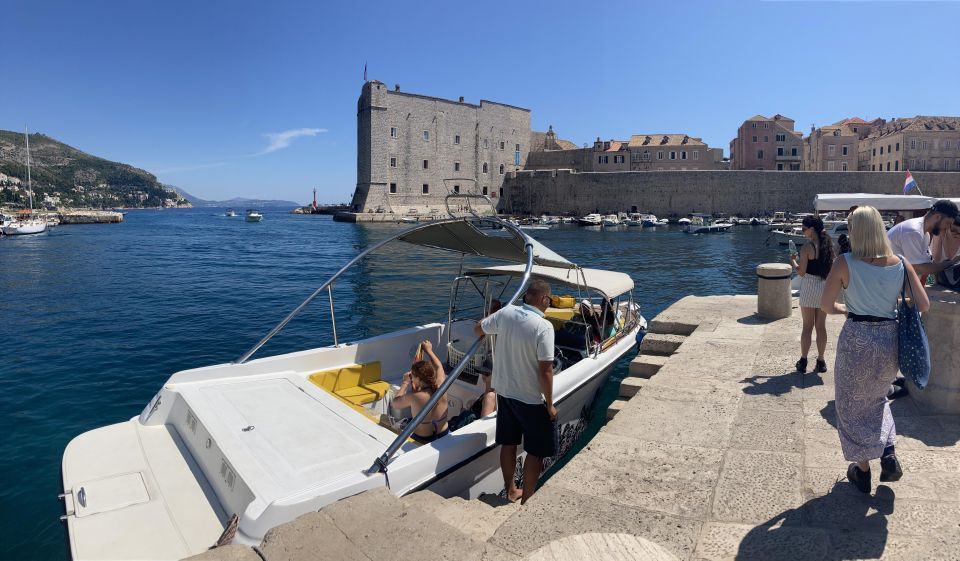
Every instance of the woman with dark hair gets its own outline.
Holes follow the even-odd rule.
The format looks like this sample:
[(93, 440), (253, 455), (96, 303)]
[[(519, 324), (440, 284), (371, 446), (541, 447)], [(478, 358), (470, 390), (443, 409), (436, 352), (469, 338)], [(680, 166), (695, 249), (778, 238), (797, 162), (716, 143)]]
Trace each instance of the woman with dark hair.
[(808, 240), (801, 248), (798, 255), (791, 255), (791, 263), (801, 277), (801, 286), (799, 300), (803, 323), (801, 338), (801, 357), (796, 364), (796, 370), (801, 373), (806, 373), (808, 361), (807, 357), (811, 344), (812, 333), (815, 328), (818, 354), (814, 371), (820, 373), (827, 371), (824, 355), (827, 338), (825, 323), (826, 315), (820, 310), (821, 298), (825, 282), (834, 260), (833, 244), (829, 234), (825, 233), (823, 220), (814, 216), (806, 216), (801, 223), (804, 237)]
[[(416, 416), (443, 382), (445, 378), (445, 372), (442, 363), (433, 351), (431, 342), (427, 339), (421, 343), (421, 348), (430, 360), (415, 360), (411, 366), (411, 370), (403, 375), (403, 381), (392, 402), (392, 407), (399, 409), (410, 407), (412, 416)], [(449, 431), (447, 419), (448, 407), (446, 396), (443, 396), (436, 404), (433, 410), (414, 431), (410, 438), (421, 444), (426, 444), (446, 435)]]

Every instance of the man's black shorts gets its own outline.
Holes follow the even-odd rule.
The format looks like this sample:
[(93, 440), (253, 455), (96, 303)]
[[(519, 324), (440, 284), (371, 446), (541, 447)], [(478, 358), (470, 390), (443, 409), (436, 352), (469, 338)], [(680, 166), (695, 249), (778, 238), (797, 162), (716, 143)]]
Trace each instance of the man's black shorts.
[(497, 404), (496, 443), (503, 445), (520, 445), (522, 440), (524, 450), (528, 453), (542, 458), (556, 456), (558, 448), (558, 437), (555, 422), (551, 420), (544, 404), (529, 404), (510, 398), (497, 395)]

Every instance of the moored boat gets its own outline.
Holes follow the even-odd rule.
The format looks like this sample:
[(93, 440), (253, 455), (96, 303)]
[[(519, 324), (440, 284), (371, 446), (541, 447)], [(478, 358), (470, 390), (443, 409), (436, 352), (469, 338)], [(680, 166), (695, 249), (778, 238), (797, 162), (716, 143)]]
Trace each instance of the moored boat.
[(245, 218), (246, 222), (259, 222), (263, 220), (263, 215), (258, 211), (254, 209), (247, 209)]
[[(583, 268), (538, 243), (516, 227), (493, 216), (449, 218), (415, 226), (367, 248), (324, 284), (248, 351), (233, 362), (178, 372), (169, 378), (136, 418), (81, 434), (67, 445), (62, 464), (64, 515), (72, 559), (178, 559), (206, 551), (229, 525), (236, 529), (232, 543), (257, 544), (269, 529), (361, 491), (385, 487), (398, 497), (426, 487), (444, 496), (474, 497), (503, 489), (495, 440), (496, 413), (475, 420), (430, 443), (419, 446), (408, 438), (442, 396), (446, 396), (451, 421), (483, 395), (482, 377), (495, 359), (486, 340), (473, 337), (473, 326), (495, 298), (516, 302), (532, 278), (548, 281), (557, 293), (587, 297), (603, 323), (594, 339), (590, 324), (571, 307), (548, 308), (546, 314), (556, 330), (554, 392), (562, 443), (560, 456), (585, 426), (595, 394), (619, 359), (632, 350), (645, 322), (633, 297), (633, 280), (625, 273)], [(479, 264), (453, 268), (448, 317), (443, 323), (426, 323), (348, 343), (338, 343), (331, 285), (354, 265), (393, 242), (452, 252)], [(449, 370), (445, 380), (420, 413), (404, 423), (389, 405), (419, 342), (428, 338)], [(249, 360), (316, 296), (330, 294), (332, 346)]]
[(19, 211), (17, 217), (4, 224), (0, 229), (4, 235), (12, 236), (15, 235), (25, 235), (41, 233), (45, 231), (47, 227), (47, 221), (43, 218), (38, 217), (33, 215), (33, 200), (32, 183), (30, 161), (29, 138), (28, 132), (25, 128), (26, 163), (28, 186), (29, 206), (29, 210), (25, 210)]
[(611, 227), (620, 226), (621, 222), (617, 214), (609, 214), (603, 216), (601, 220), (602, 226), (607, 227)]
[(602, 222), (602, 216), (596, 213), (592, 213), (578, 219), (578, 224), (585, 226), (600, 226)]

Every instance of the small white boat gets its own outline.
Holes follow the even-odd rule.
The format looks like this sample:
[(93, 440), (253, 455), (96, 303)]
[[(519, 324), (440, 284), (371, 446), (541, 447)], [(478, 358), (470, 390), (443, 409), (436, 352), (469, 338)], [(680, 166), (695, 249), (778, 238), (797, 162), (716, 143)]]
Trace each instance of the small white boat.
[(246, 216), (245, 218), (246, 222), (259, 222), (263, 220), (263, 215), (259, 211), (252, 209), (248, 209), (246, 212)]
[(600, 226), (602, 223), (602, 217), (600, 214), (592, 213), (578, 219), (578, 224), (585, 226)]
[(51, 227), (55, 227), (60, 225), (60, 220), (58, 216), (53, 214), (47, 214), (45, 217), (45, 221), (48, 228)]
[(33, 201), (32, 184), (30, 162), (29, 135), (25, 128), (26, 163), (28, 184), (28, 189), (29, 203), (30, 207), (29, 211), (20, 211), (17, 217), (7, 222), (2, 228), (2, 233), (9, 236), (18, 235), (25, 235), (41, 233), (45, 231), (47, 227), (47, 221), (43, 218), (33, 216)]
[(417, 223), (419, 219), (415, 216), (402, 216), (399, 220), (400, 222), (405, 223)]
[(601, 225), (607, 227), (611, 227), (620, 226), (621, 222), (619, 218), (616, 214), (610, 214), (602, 217), (601, 221)]
[(688, 218), (681, 218), (678, 220), (678, 224), (686, 226), (686, 225), (690, 225), (692, 221)]
[[(582, 321), (570, 309), (548, 308), (547, 317), (556, 318), (556, 360), (553, 388), (561, 446), (557, 456), (544, 462), (545, 470), (571, 448), (586, 427), (596, 393), (621, 358), (636, 348), (636, 337), (646, 324), (633, 297), (634, 282), (627, 273), (583, 268), (550, 250), (506, 221), (491, 217), (451, 217), (411, 227), (364, 250), (321, 286), (259, 342), (233, 362), (177, 372), (166, 381), (137, 417), (81, 434), (66, 446), (61, 465), (63, 500), (70, 553), (75, 561), (99, 559), (176, 560), (203, 552), (216, 542), (228, 525), (237, 530), (230, 543), (257, 545), (271, 528), (365, 490), (385, 488), (398, 497), (426, 488), (443, 496), (471, 499), (503, 490), (496, 433), (497, 413), (478, 418), (425, 445), (408, 439), (444, 395), (450, 420), (468, 409), (485, 393), (480, 377), (496, 360), (486, 339), (477, 339), (472, 330), (493, 297), (515, 303), (533, 278), (555, 285), (557, 294), (578, 294), (594, 303), (601, 320), (599, 343), (591, 335), (590, 320)], [(418, 324), (356, 341), (338, 343), (335, 318), (330, 319), (333, 345), (251, 360), (252, 356), (319, 294), (323, 294), (351, 267), (390, 242), (452, 252), (479, 264), (453, 270), (446, 321)], [(448, 369), (445, 380), (417, 416), (398, 423), (390, 403), (419, 343), (427, 338)], [(490, 259), (510, 264), (490, 267)]]
[(720, 233), (728, 231), (733, 225), (728, 222), (715, 222), (711, 216), (707, 215), (694, 215), (691, 219), (691, 223), (687, 225), (684, 231), (690, 234)]
[(224, 216), (229, 217), (235, 217), (236, 213), (234, 209), (230, 208), (229, 208), (225, 210)]
[(656, 216), (651, 214), (647, 214), (642, 217), (642, 227), (654, 227), (658, 226), (658, 220), (659, 220)]
[(554, 216), (543, 215), (540, 219), (540, 223), (546, 225), (557, 225), (561, 223), (561, 218)]
[(629, 213), (626, 219), (623, 220), (622, 223), (627, 226), (643, 226), (643, 216), (638, 213)]
[(543, 224), (523, 224), (518, 227), (523, 230), (547, 230), (551, 229), (551, 226)]
[(661, 218), (656, 221), (656, 226), (660, 227), (669, 225), (669, 220), (665, 218)]
[[(799, 247), (808, 241), (802, 232), (802, 226), (795, 226), (788, 231), (782, 230), (771, 231), (771, 235), (781, 245), (788, 245), (791, 240)], [(832, 221), (829, 223), (825, 224), (825, 230), (834, 242), (836, 244), (840, 235), (849, 233), (848, 226), (846, 221)]]

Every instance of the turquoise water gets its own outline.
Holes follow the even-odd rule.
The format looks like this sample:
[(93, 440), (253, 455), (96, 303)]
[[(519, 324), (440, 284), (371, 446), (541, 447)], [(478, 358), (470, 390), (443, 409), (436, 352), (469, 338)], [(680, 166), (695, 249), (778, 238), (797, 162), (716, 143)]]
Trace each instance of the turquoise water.
[[(6, 427), (0, 443), (0, 524), (4, 531), (0, 559), (64, 559), (65, 553), (59, 500), (59, 462), (67, 441), (86, 430), (134, 417), (170, 374), (183, 369), (231, 361), (252, 345), (290, 310), (361, 249), (402, 227), (335, 223), (329, 217), (292, 215), (267, 211), (263, 223), (247, 224), (242, 217), (227, 218), (215, 209), (131, 211), (121, 225), (62, 226), (36, 236), (0, 239), (0, 384), (0, 427)], [(597, 231), (566, 227), (529, 233), (565, 257), (583, 265), (629, 272), (637, 283), (635, 294), (648, 320), (682, 296), (755, 292), (755, 264), (783, 258), (783, 249), (765, 245), (767, 231), (741, 226), (724, 235), (688, 236), (678, 229)], [(449, 283), (459, 261), (443, 253), (391, 244), (387, 253), (344, 276), (335, 287), (338, 332), (342, 341), (445, 318)], [(332, 344), (327, 301), (322, 297), (259, 352), (258, 357)], [(600, 412), (613, 399), (628, 362), (620, 362), (601, 395)], [(600, 413), (588, 432), (595, 433), (603, 421)]]

